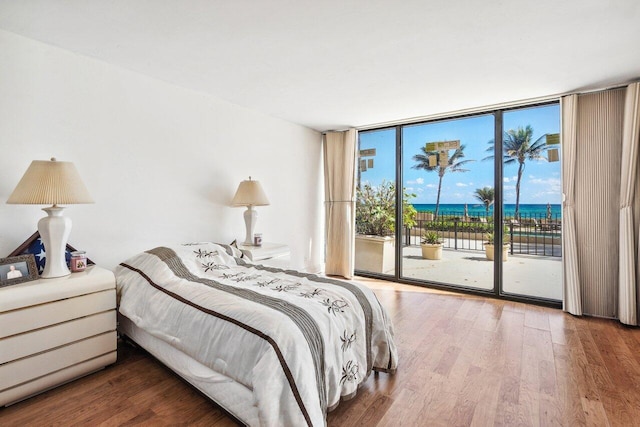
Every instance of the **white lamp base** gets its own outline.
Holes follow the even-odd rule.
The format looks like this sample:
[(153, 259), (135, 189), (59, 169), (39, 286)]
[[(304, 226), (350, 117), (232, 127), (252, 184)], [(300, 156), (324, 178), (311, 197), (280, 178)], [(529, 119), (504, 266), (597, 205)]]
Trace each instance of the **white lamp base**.
[(53, 278), (65, 276), (71, 274), (67, 266), (65, 257), (67, 241), (72, 227), (72, 221), (68, 218), (61, 215), (65, 207), (55, 205), (48, 208), (42, 208), (49, 215), (39, 220), (38, 225), (38, 229), (45, 249), (46, 257), (45, 267), (41, 277), (44, 278)]
[(254, 246), (253, 237), (254, 231), (257, 220), (257, 211), (253, 210), (253, 206), (249, 205), (244, 213), (244, 217), (246, 228), (246, 233), (245, 240), (243, 244), (245, 245)]

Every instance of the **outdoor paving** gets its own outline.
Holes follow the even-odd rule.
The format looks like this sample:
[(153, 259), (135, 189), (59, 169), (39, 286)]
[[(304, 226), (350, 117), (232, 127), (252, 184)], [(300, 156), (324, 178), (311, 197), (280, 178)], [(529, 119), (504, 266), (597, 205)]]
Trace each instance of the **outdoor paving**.
[[(443, 255), (441, 260), (427, 260), (422, 258), (420, 246), (409, 246), (403, 248), (403, 277), (419, 279), (448, 284), (454, 284), (483, 289), (493, 289), (493, 261), (487, 260), (483, 251), (443, 249)], [(562, 263), (560, 257), (509, 254), (507, 263), (503, 263), (503, 280), (505, 292), (553, 299), (562, 300)]]

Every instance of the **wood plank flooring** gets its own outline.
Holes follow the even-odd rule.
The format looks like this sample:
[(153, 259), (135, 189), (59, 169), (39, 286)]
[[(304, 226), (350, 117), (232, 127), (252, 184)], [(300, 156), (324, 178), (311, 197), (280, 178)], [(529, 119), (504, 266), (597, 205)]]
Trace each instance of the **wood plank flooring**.
[[(360, 279), (373, 288), (393, 319), (401, 364), (396, 375), (372, 374), (354, 399), (343, 403), (328, 416), (328, 426), (640, 426), (640, 329), (626, 327), (612, 320), (574, 317), (557, 310), (511, 302), (443, 292), (379, 281)], [(167, 425), (228, 426), (237, 425), (225, 413), (141, 350), (121, 345), (117, 364), (104, 370), (9, 407), (0, 409), (1, 426), (100, 426)]]

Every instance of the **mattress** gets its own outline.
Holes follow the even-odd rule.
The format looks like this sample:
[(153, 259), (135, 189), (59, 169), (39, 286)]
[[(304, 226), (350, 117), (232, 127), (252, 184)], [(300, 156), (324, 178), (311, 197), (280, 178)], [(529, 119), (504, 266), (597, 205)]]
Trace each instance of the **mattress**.
[[(373, 370), (393, 373), (397, 367), (397, 353), (393, 337), (393, 328), (386, 312), (370, 289), (355, 283), (252, 264), (233, 256), (231, 249), (211, 243), (194, 243), (153, 249), (134, 256), (120, 265), (116, 271), (119, 311), (139, 329), (196, 362), (190, 366), (200, 372), (202, 367), (208, 368), (209, 381), (221, 387), (233, 383), (246, 390), (244, 409), (235, 411), (216, 397), (211, 397), (247, 424), (270, 425), (326, 425), (326, 414), (343, 400), (355, 396), (359, 386)], [(185, 367), (179, 364), (175, 370), (189, 381), (194, 371), (179, 372)], [(171, 360), (166, 364), (173, 368)]]

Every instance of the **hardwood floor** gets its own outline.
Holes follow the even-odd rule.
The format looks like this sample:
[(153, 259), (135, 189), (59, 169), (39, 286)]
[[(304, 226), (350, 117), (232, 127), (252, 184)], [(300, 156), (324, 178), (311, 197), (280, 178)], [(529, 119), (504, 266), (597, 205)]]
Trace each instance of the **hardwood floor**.
[[(573, 317), (558, 310), (516, 303), (436, 291), (385, 282), (361, 279), (373, 288), (393, 319), (401, 363), (396, 375), (372, 374), (354, 399), (343, 403), (328, 416), (328, 426), (514, 426), (580, 426), (627, 426), (640, 425), (640, 329), (626, 327), (612, 320)], [(231, 426), (237, 424), (213, 404), (141, 350), (121, 345), (117, 364), (104, 370), (9, 407), (0, 409), (0, 426), (62, 425), (66, 426), (173, 425)]]

